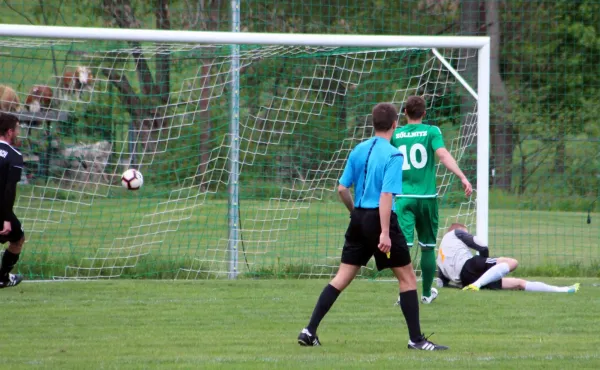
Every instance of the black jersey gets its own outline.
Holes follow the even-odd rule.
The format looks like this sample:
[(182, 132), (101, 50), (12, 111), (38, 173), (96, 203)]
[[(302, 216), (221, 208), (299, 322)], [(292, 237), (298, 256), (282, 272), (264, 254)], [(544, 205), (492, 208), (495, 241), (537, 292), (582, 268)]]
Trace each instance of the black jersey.
[(15, 219), (16, 217), (13, 212), (13, 207), (16, 196), (16, 186), (21, 178), (23, 166), (23, 158), (22, 154), (9, 144), (6, 142), (0, 140), (0, 221), (7, 221)]

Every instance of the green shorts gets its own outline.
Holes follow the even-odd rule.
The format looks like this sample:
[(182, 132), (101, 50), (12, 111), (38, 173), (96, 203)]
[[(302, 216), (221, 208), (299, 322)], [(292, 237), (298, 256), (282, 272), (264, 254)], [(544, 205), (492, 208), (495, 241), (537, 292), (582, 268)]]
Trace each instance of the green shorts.
[(415, 238), (414, 231), (416, 228), (418, 239), (418, 244), (422, 247), (436, 247), (438, 227), (438, 203), (437, 198), (419, 198), (397, 197), (395, 210), (398, 216), (400, 227), (405, 236), (408, 246), (413, 246)]

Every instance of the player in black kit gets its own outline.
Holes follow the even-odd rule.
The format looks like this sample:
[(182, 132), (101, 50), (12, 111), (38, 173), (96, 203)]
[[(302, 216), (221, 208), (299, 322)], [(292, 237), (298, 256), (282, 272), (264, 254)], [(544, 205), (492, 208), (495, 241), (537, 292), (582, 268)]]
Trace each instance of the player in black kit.
[(3, 254), (0, 267), (0, 288), (13, 287), (19, 284), (24, 278), (18, 274), (11, 274), (10, 272), (16, 264), (19, 258), (25, 238), (20, 222), (17, 218), (13, 211), (13, 207), (16, 196), (16, 188), (17, 184), (20, 180), (23, 167), (23, 159), (22, 154), (13, 147), (16, 141), (19, 131), (19, 120), (13, 115), (0, 112), (0, 221), (1, 219), (0, 243), (9, 243), (8, 247)]

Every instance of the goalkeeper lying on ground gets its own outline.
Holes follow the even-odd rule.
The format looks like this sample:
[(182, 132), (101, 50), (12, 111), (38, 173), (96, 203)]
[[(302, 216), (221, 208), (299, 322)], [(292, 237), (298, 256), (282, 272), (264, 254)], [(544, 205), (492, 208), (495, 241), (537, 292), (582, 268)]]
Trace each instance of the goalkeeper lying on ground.
[[(562, 287), (554, 286), (539, 282), (531, 282), (516, 278), (504, 278), (508, 273), (515, 270), (518, 265), (518, 261), (512, 258), (503, 257), (495, 258), (489, 258), (489, 252), (488, 247), (479, 241), (477, 237), (469, 234), (465, 225), (453, 223), (444, 236), (439, 247), (437, 259), (438, 274), (444, 285), (467, 290), (494, 289), (492, 290), (507, 289), (546, 292), (575, 293), (579, 288), (579, 283), (570, 286)], [(470, 249), (477, 251), (480, 255), (474, 255)]]

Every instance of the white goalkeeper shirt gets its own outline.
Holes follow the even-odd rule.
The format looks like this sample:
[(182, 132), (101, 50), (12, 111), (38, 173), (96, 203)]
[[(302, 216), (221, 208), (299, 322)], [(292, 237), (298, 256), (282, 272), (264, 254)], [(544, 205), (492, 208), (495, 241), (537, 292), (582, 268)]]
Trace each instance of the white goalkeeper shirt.
[(449, 280), (457, 284), (461, 284), (460, 274), (465, 262), (473, 257), (472, 249), (479, 252), (482, 257), (489, 257), (488, 247), (476, 237), (461, 229), (456, 229), (445, 234), (438, 249), (437, 261), (437, 265), (441, 273)]

